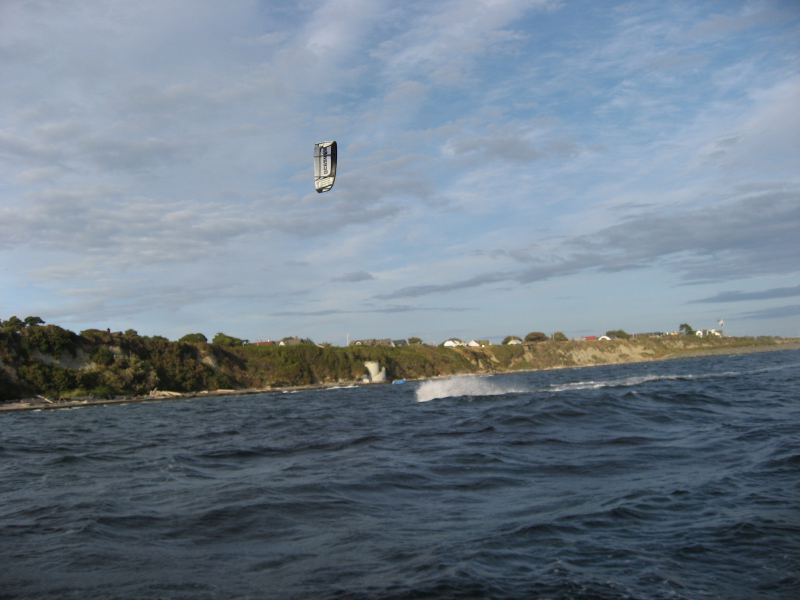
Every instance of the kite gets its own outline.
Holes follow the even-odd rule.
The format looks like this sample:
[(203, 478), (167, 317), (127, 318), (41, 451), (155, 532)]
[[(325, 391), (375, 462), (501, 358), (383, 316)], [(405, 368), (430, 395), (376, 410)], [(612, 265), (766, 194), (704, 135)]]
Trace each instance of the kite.
[(325, 141), (315, 144), (314, 149), (314, 180), (315, 188), (318, 193), (326, 192), (332, 189), (335, 180), (337, 164), (337, 145), (336, 141)]

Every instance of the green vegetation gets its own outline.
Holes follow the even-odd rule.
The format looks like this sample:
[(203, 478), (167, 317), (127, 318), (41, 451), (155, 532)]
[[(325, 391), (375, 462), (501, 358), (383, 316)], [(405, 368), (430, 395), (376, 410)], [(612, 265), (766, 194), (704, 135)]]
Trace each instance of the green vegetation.
[(192, 333), (184, 336), (178, 340), (181, 342), (195, 344), (200, 344), (207, 343), (208, 341), (205, 335), (201, 333)]
[(527, 334), (524, 339), (525, 342), (531, 343), (547, 341), (548, 337), (544, 332), (535, 331)]
[(359, 382), (365, 374), (364, 361), (377, 361), (386, 368), (389, 377), (410, 379), (464, 373), (484, 373), (657, 359), (692, 354), (723, 352), (782, 343), (781, 338), (703, 338), (681, 335), (624, 340), (615, 331), (615, 339), (601, 344), (569, 340), (559, 331), (550, 338), (539, 332), (528, 334), (526, 343), (507, 345), (516, 336), (508, 336), (502, 345), (450, 348), (428, 346), (415, 339), (412, 345), (396, 347), (374, 346), (325, 347), (292, 337), (289, 345), (256, 345), (219, 332), (210, 344), (202, 333), (191, 333), (174, 342), (160, 336), (141, 336), (132, 328), (124, 332), (90, 329), (77, 334), (32, 316), (24, 319), (13, 317), (0, 323), (0, 402), (40, 395), (53, 400), (93, 397), (103, 398), (149, 394), (154, 389), (182, 392), (221, 389), (264, 389), (275, 387)]
[[(221, 332), (218, 332), (213, 339), (213, 343), (220, 346), (231, 347), (239, 347), (244, 345), (245, 341), (241, 339), (229, 336)], [(202, 336), (202, 334), (194, 334), (194, 336), (199, 336), (198, 335)], [(195, 337), (195, 341), (197, 338)]]
[(631, 335), (623, 330), (619, 329), (620, 330), (610, 330), (605, 333), (606, 336), (613, 339), (621, 339), (625, 340), (630, 339)]

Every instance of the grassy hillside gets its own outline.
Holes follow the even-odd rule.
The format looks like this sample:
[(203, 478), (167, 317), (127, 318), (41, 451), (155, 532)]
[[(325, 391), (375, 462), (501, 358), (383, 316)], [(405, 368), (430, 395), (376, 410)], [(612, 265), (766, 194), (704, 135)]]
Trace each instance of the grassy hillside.
[(418, 378), (465, 373), (484, 373), (653, 360), (685, 355), (779, 346), (787, 341), (780, 338), (698, 338), (685, 336), (596, 342), (570, 341), (547, 341), (520, 345), (454, 349), (417, 345), (394, 348), (384, 347), (319, 347), (311, 343), (285, 347), (230, 344), (226, 336), (221, 343), (207, 343), (200, 335), (176, 342), (159, 336), (139, 336), (135, 331), (119, 332), (88, 330), (77, 334), (54, 325), (17, 322), (0, 324), (0, 402), (41, 395), (54, 399), (85, 397), (104, 398), (147, 394), (155, 389), (185, 392), (219, 389), (265, 388), (317, 384), (349, 383), (361, 380), (365, 373), (364, 362), (370, 360), (384, 365), (390, 378)]

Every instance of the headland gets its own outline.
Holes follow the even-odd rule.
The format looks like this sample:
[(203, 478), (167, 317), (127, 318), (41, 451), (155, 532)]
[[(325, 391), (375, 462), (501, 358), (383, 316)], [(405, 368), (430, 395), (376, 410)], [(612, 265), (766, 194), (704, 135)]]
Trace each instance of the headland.
[(286, 346), (231, 343), (227, 337), (211, 343), (197, 337), (174, 341), (158, 336), (139, 336), (135, 331), (117, 332), (90, 330), (77, 334), (53, 325), (33, 324), (13, 330), (0, 329), (0, 411), (64, 408), (114, 403), (162, 401), (172, 399), (291, 391), (349, 385), (364, 385), (368, 375), (364, 362), (377, 362), (385, 369), (387, 380), (414, 380), (457, 375), (486, 374), (662, 360), (693, 356), (799, 349), (800, 339), (773, 337), (697, 337), (692, 335), (646, 336), (599, 340), (544, 340), (512, 344), (448, 347), (414, 343), (396, 347), (369, 345), (339, 347), (303, 342)]

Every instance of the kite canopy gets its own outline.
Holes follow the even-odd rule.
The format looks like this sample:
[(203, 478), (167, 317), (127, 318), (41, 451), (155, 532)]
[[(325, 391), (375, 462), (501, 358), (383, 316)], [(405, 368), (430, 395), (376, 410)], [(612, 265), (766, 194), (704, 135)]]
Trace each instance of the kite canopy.
[(336, 141), (325, 141), (315, 144), (314, 149), (314, 182), (316, 191), (320, 193), (328, 191), (333, 187), (336, 175), (337, 159), (337, 145)]

